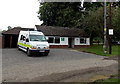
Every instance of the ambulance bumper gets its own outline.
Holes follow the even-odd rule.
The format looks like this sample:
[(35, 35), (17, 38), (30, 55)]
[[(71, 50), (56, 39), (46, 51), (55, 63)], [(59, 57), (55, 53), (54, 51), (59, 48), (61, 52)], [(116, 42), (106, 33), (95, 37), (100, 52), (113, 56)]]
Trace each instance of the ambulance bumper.
[(45, 53), (49, 53), (51, 51), (49, 50), (30, 50), (30, 53), (33, 54)]

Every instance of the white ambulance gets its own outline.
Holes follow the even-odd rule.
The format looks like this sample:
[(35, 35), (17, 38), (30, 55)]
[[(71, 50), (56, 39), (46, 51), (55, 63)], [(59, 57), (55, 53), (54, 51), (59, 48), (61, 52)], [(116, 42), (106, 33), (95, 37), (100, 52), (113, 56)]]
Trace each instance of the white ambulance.
[(42, 32), (38, 31), (34, 30), (36, 31), (33, 30), (31, 31), (20, 31), (18, 39), (18, 43), (17, 43), (19, 51), (20, 50), (22, 50), (26, 52), (28, 56), (31, 56), (33, 54), (37, 54), (42, 53), (42, 54), (47, 56), (49, 54), (50, 48), (49, 50), (49, 45), (46, 38)]

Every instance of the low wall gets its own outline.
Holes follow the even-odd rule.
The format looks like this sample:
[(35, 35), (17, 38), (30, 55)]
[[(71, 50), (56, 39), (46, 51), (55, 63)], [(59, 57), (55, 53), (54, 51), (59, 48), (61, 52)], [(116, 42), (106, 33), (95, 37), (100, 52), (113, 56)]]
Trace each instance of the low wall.
[(50, 45), (50, 48), (68, 48), (68, 45)]
[(74, 48), (78, 48), (85, 47), (83, 48), (88, 47), (91, 45), (74, 45)]
[[(50, 45), (50, 48), (68, 48), (68, 45)], [(85, 47), (89, 47), (91, 45), (74, 45), (74, 48), (78, 48)]]

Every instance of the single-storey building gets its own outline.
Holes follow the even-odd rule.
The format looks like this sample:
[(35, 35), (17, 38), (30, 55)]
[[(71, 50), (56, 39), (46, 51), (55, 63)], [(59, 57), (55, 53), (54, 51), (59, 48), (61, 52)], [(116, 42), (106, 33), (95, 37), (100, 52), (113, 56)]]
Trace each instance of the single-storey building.
[[(80, 47), (89, 46), (90, 44), (90, 39), (88, 35), (81, 29), (73, 28), (61, 27), (45, 26), (35, 25), (37, 30), (39, 30), (43, 32), (48, 39), (48, 41), (50, 45), (51, 48), (69, 48)], [(6, 48), (13, 48), (17, 47), (17, 41), (19, 33), (21, 30), (28, 31), (30, 29), (35, 29), (33, 28), (28, 28), (14, 27), (14, 28), (9, 30), (2, 33), (4, 41), (3, 47)]]

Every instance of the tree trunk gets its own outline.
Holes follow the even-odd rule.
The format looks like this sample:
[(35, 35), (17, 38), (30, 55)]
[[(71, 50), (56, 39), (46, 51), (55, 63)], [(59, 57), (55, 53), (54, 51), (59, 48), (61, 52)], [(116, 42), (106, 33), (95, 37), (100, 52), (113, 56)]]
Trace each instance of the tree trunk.
[(90, 37), (90, 45), (93, 45), (93, 39), (94, 38)]

